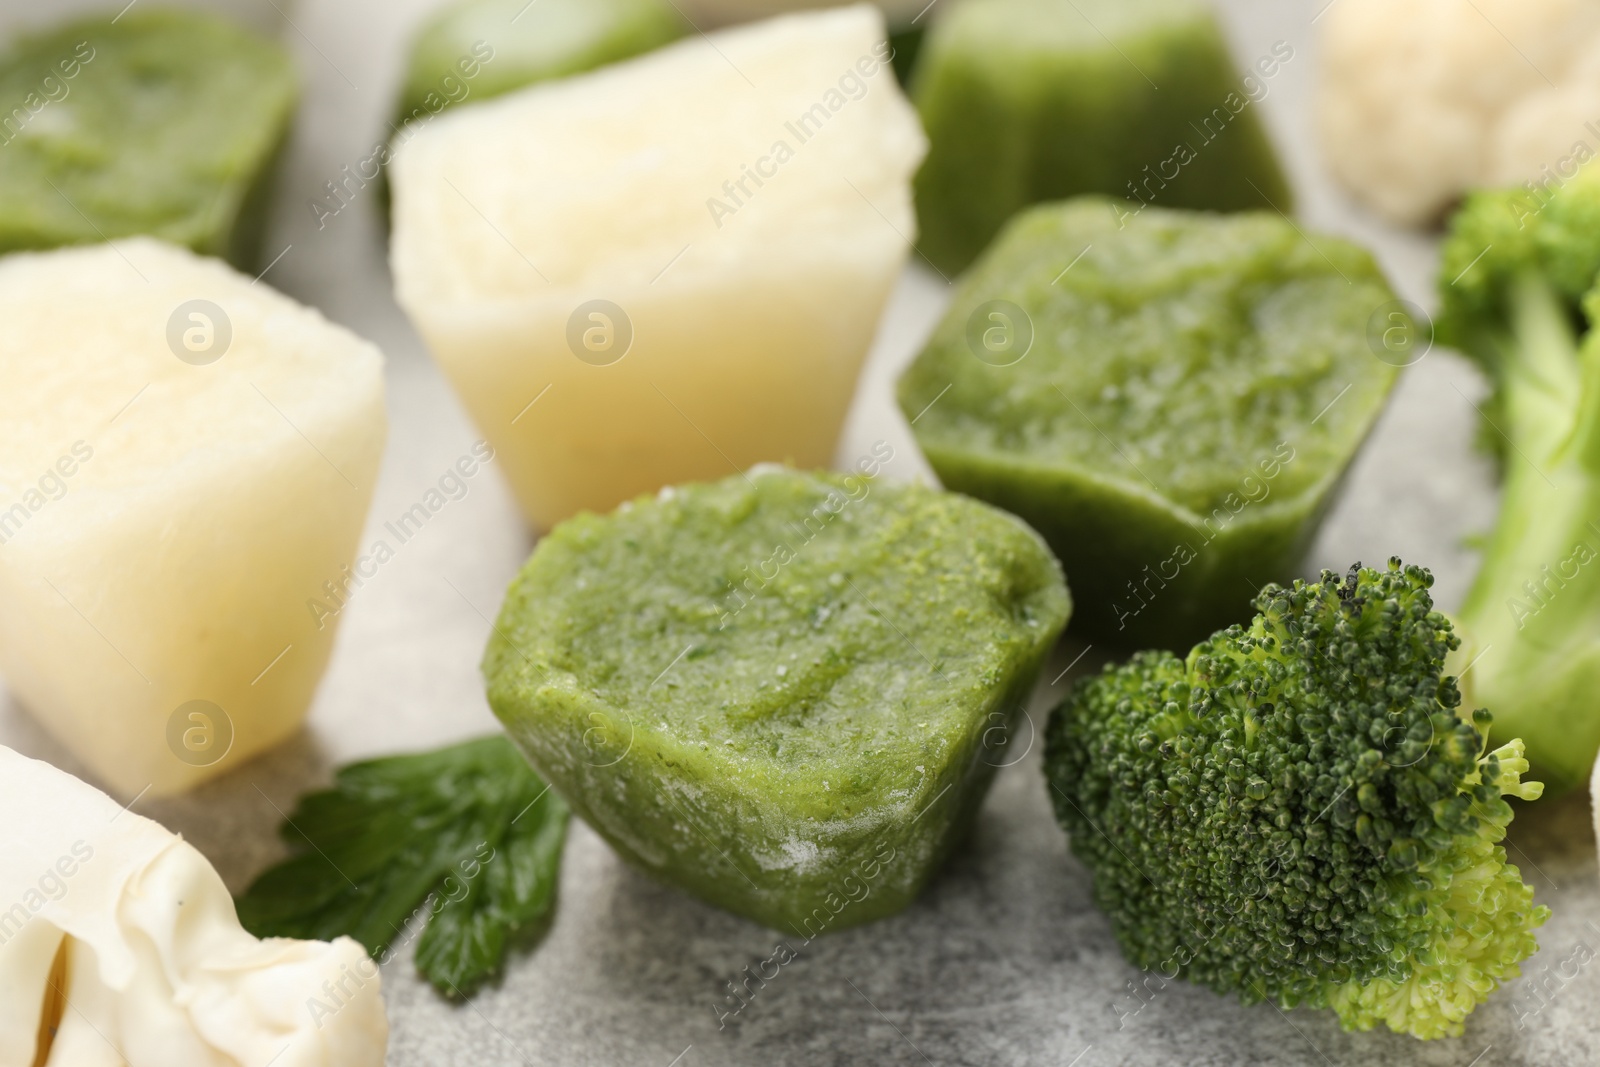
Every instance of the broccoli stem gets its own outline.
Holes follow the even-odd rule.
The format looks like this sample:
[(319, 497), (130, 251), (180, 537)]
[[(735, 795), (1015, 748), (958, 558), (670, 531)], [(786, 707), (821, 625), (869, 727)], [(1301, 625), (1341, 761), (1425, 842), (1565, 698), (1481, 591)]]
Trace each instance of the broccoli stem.
[(1586, 779), (1600, 743), (1600, 717), (1591, 710), (1600, 686), (1600, 345), (1580, 346), (1569, 305), (1541, 273), (1525, 272), (1508, 287), (1510, 335), (1493, 340), (1506, 351), (1496, 363), (1500, 372), (1502, 424), (1497, 427), (1509, 442), (1499, 522), (1490, 539), (1481, 568), (1458, 616), (1467, 636), (1457, 666), (1476, 662), (1462, 682), (1470, 704), (1492, 708), (1498, 737), (1522, 737), (1537, 758), (1535, 772), (1555, 795)]
[(1600, 344), (1587, 344), (1579, 353), (1580, 383), (1570, 453), (1573, 459), (1590, 477), (1600, 477)]
[(1549, 462), (1572, 427), (1580, 381), (1577, 338), (1566, 303), (1541, 273), (1531, 271), (1520, 274), (1510, 287), (1510, 319), (1516, 356), (1500, 363), (1509, 426), (1504, 431), (1523, 456), (1524, 465)]

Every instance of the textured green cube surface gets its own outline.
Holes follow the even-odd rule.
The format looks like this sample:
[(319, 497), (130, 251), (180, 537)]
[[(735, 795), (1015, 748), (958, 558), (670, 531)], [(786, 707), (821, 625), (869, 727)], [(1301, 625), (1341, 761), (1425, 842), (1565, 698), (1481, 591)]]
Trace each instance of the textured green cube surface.
[(534, 765), (588, 823), (634, 864), (714, 904), (801, 937), (854, 925), (898, 911), (914, 897), (970, 822), (1005, 751), (1004, 728), (1027, 695), (1071, 608), (1059, 568), (1038, 536), (1013, 517), (958, 495), (869, 479), (768, 468), (635, 501), (606, 517), (582, 513), (545, 536), (509, 592), (484, 660), (490, 704)]
[(899, 403), (944, 485), (1013, 511), (1042, 532), (1062, 562), (1078, 605), (1073, 628), (1087, 638), (1183, 650), (1218, 627), (1249, 618), (1249, 600), (1261, 583), (1291, 577), (1342, 473), (1380, 412), (1397, 370), (1376, 357), (1368, 337), (1375, 312), (1386, 323), (1393, 294), (1367, 251), (1342, 240), (1306, 237), (1287, 220), (1266, 212), (1228, 215), (1149, 209), (1124, 226), (1111, 200), (1093, 197), (1031, 209), (1015, 219), (960, 285), (949, 313), (899, 383)]
[(966, 0), (942, 13), (922, 47), (912, 92), (930, 139), (930, 150), (916, 184), (921, 251), (942, 270), (953, 274), (967, 267), (1015, 212), (1032, 203), (1094, 192), (1173, 207), (1227, 210), (1290, 208), (1288, 188), (1252, 103), (1234, 67), (1214, 16), (1203, 0)]
[(0, 252), (97, 242), (136, 234), (156, 236), (249, 269), (257, 259), (273, 166), (292, 119), (297, 96), (296, 76), (288, 55), (279, 45), (210, 15), (184, 10), (135, 8), (120, 15), (87, 19), (14, 42), (0, 57)]
[(439, 11), (415, 36), (407, 65), (399, 105), (399, 121), (435, 113), (455, 103), (490, 98), (534, 83), (580, 73), (650, 51), (682, 36), (690, 27), (668, 0), (461, 0)]

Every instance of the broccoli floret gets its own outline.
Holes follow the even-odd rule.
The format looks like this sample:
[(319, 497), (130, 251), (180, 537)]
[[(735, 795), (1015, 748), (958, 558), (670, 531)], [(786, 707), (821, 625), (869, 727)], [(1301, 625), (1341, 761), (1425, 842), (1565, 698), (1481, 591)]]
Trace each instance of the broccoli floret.
[(1476, 193), (1456, 216), (1442, 256), (1440, 338), (1465, 350), (1484, 368), (1495, 388), (1485, 412), (1486, 435), (1502, 459), (1504, 490), (1497, 526), (1487, 542), (1483, 564), (1456, 619), (1463, 638), (1464, 682), (1477, 702), (1492, 707), (1502, 728), (1524, 740), (1533, 770), (1558, 794), (1586, 780), (1600, 743), (1600, 522), (1600, 341), (1588, 329), (1600, 308), (1600, 167), (1586, 167), (1559, 189)]
[(1459, 717), (1460, 693), (1443, 664), (1458, 642), (1446, 617), (1432, 609), (1430, 572), (1391, 560), (1386, 570), (1352, 568), (1343, 578), (1324, 571), (1320, 583), (1262, 589), (1253, 623), (1220, 631), (1181, 660), (1167, 652), (1146, 652), (1077, 684), (1050, 721), (1045, 759), (1054, 805), (1076, 853), (1093, 871), (1095, 895), (1125, 953), (1136, 965), (1256, 1001), (1333, 1008), (1346, 1028), (1368, 1030), (1378, 1023), (1425, 1039), (1462, 1033), (1464, 1018), (1538, 947), (1532, 932), (1548, 915), (1499, 846), (1513, 813), (1502, 795), (1536, 798), (1542, 787), (1519, 781), (1527, 766), (1518, 740), (1487, 751), (1488, 712)]

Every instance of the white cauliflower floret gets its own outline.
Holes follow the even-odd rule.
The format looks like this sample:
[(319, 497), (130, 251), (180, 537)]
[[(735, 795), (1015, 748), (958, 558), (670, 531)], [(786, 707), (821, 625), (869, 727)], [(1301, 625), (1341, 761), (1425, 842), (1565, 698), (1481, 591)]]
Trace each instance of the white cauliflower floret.
[(1325, 160), (1342, 183), (1381, 214), (1403, 225), (1436, 223), (1468, 190), (1480, 187), (1561, 184), (1585, 161), (1600, 154), (1600, 0), (1335, 0), (1321, 20), (1322, 78), (1318, 115)]
[(359, 944), (345, 937), (331, 943), (285, 939), (258, 940), (240, 927), (231, 897), (210, 862), (184, 840), (65, 773), (0, 746), (0, 815), (7, 827), (5, 848), (0, 851), (0, 1064), (62, 1067), (382, 1067), (388, 1033), (377, 968)]
[(1595, 824), (1597, 844), (1600, 844), (1600, 761), (1596, 762), (1591, 782), (1591, 787), (1593, 819)]

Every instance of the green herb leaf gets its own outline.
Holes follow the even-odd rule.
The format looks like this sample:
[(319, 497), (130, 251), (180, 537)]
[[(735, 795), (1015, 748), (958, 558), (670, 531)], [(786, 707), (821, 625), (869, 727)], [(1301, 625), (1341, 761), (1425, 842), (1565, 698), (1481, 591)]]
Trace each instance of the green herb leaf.
[(380, 960), (406, 934), (407, 920), (427, 921), (415, 955), (420, 972), (444, 995), (468, 997), (499, 970), (509, 947), (552, 911), (569, 811), (565, 802), (548, 788), (506, 737), (491, 737), (425, 753), (361, 762), (339, 770), (333, 789), (304, 795), (281, 830), (294, 855), (263, 873), (236, 903), (241, 921), (254, 935), (326, 940), (347, 934)]

